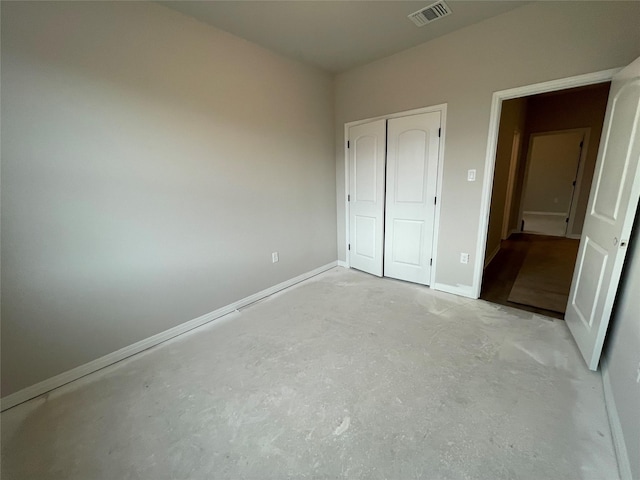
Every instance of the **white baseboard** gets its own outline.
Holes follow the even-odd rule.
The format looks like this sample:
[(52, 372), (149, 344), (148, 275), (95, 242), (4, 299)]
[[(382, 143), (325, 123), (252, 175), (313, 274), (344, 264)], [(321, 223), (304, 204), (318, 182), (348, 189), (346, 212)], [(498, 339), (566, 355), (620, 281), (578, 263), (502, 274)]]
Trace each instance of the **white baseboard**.
[(338, 260), (337, 262), (337, 266), (345, 268), (350, 268), (348, 263), (346, 261)]
[(486, 270), (486, 268), (491, 262), (493, 260), (500, 250), (501, 246), (501, 244), (498, 244), (496, 248), (494, 250), (487, 258), (485, 261), (484, 267)]
[(439, 283), (435, 283), (430, 287), (436, 290), (457, 295), (474, 299), (478, 298), (472, 286), (467, 286), (459, 285), (455, 286)]
[(120, 361), (203, 325), (236, 311), (243, 307), (326, 271), (338, 265), (337, 260), (325, 265), (273, 286), (228, 305), (159, 333), (99, 358), (11, 394), (1, 399), (1, 411), (5, 410), (73, 381)]
[(567, 237), (565, 238), (574, 239), (581, 240), (581, 234), (569, 234), (565, 236)]
[(632, 475), (630, 461), (628, 454), (619, 416), (616, 406), (610, 381), (610, 377), (606, 358), (601, 357), (601, 366), (604, 394), (607, 413), (611, 429), (621, 480), (633, 480)]
[(556, 212), (534, 211), (523, 211), (523, 215), (545, 216), (551, 216), (568, 217), (569, 213)]

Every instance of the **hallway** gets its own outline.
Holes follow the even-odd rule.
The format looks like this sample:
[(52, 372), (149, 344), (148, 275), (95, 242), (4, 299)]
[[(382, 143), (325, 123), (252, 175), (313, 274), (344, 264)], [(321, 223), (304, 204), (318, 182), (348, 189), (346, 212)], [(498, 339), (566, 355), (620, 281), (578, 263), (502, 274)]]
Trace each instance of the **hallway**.
[(579, 240), (557, 237), (520, 233), (512, 235), (508, 240), (502, 241), (500, 250), (485, 270), (480, 298), (495, 303), (560, 319), (564, 319), (564, 309), (568, 296)]

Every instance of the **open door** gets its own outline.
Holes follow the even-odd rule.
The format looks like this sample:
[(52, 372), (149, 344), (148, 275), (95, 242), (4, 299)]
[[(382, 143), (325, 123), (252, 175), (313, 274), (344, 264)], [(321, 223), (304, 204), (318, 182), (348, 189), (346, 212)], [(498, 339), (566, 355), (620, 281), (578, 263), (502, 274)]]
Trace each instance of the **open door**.
[(378, 276), (383, 276), (384, 209), (385, 197), (385, 167), (386, 119), (349, 127), (349, 176), (350, 180), (349, 217), (349, 259), (351, 267)]
[(613, 78), (591, 192), (565, 317), (568, 326), (590, 370), (597, 369), (617, 290), (640, 194), (640, 171), (638, 167), (640, 159), (640, 57)]

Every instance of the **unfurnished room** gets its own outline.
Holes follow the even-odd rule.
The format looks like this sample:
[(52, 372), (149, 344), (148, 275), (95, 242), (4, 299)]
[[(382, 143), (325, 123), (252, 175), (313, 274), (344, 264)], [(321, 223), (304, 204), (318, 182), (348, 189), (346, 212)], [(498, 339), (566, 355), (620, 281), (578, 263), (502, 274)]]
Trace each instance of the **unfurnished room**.
[(268, 1), (175, 1), (1, 1), (0, 6), (0, 294), (0, 468), (2, 479), (547, 479), (640, 480), (640, 1)]

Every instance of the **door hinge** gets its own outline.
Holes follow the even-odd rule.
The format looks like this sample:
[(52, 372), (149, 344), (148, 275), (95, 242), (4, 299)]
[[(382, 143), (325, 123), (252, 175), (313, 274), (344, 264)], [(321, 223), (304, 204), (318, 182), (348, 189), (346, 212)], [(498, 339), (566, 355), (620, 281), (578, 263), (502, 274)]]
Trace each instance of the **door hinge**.
[(566, 218), (565, 223), (569, 223), (569, 218)]
[(348, 199), (347, 199), (349, 203), (350, 201), (350, 194), (348, 194)]
[(350, 250), (350, 244), (348, 244), (348, 250)]
[(430, 259), (430, 265), (431, 267), (433, 263), (433, 259)]
[(580, 147), (582, 148), (584, 143), (582, 140), (580, 143)]
[(347, 147), (349, 150), (350, 146), (350, 142), (351, 141), (347, 140)]
[(434, 197), (434, 205), (438, 204), (437, 203), (437, 197)]
[(438, 137), (441, 137), (441, 128), (439, 128), (438, 133)]

